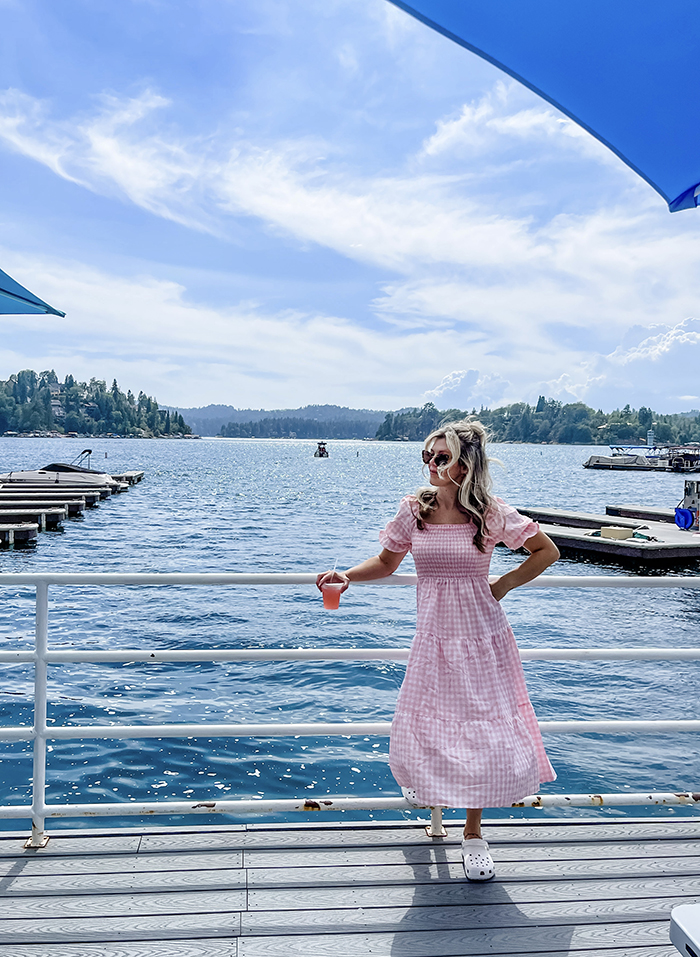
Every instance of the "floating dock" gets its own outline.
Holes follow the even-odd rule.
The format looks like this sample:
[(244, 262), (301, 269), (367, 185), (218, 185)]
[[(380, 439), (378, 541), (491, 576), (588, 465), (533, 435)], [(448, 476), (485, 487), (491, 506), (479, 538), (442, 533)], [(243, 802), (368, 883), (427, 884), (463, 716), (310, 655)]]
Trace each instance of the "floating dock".
[(42, 531), (49, 529), (55, 529), (67, 515), (67, 509), (63, 507), (46, 507), (26, 506), (16, 507), (12, 506), (8, 508), (0, 507), (0, 523), (37, 523)]
[(480, 885), (464, 879), (460, 852), (461, 826), (448, 821), (448, 837), (430, 839), (418, 823), (265, 825), (79, 830), (54, 834), (45, 849), (24, 849), (25, 834), (0, 835), (0, 957), (327, 957), (483, 957), (487, 955), (523, 957), (679, 957), (669, 938), (671, 909), (677, 905), (697, 901), (700, 891), (699, 819), (552, 819), (542, 822), (485, 820), (483, 829), (496, 864), (495, 880)]
[[(62, 495), (66, 493), (74, 495), (79, 494), (98, 494), (101, 501), (111, 497), (113, 489), (107, 486), (87, 486), (47, 483), (10, 482), (2, 481), (0, 485), (0, 490), (3, 494), (19, 492), (23, 493), (28, 492), (35, 494), (45, 494), (49, 492)], [(125, 490), (130, 486), (126, 485)]]
[(36, 539), (39, 529), (39, 525), (35, 523), (9, 523), (3, 522), (0, 526), (0, 544), (12, 547), (16, 544), (27, 544)]
[[(547, 508), (519, 507), (518, 511), (538, 522), (541, 528), (563, 552), (583, 553), (587, 555), (648, 565), (689, 561), (700, 559), (700, 534), (691, 530), (682, 530), (666, 518), (660, 521), (643, 518), (628, 517), (619, 514), (620, 510), (635, 512), (673, 514), (672, 510), (637, 508), (633, 506), (618, 507), (618, 514), (598, 514)], [(603, 529), (618, 528), (630, 530), (631, 537), (620, 539), (605, 537)]]
[(95, 508), (99, 502), (110, 498), (113, 493), (124, 492), (144, 478), (144, 472), (135, 470), (114, 476), (115, 484), (108, 486), (93, 486), (67, 482), (23, 482), (15, 480), (4, 480), (0, 482), (0, 547), (13, 548), (17, 545), (26, 545), (35, 542), (38, 531), (57, 530), (65, 519), (82, 517), (86, 507)]
[(49, 510), (53, 508), (61, 508), (65, 509), (69, 517), (75, 517), (83, 513), (86, 506), (84, 498), (76, 498), (65, 501), (60, 496), (48, 501), (44, 498), (32, 500), (23, 497), (3, 496), (0, 491), (0, 512), (7, 510), (36, 509)]
[(622, 505), (620, 506), (606, 506), (606, 515), (637, 519), (644, 521), (655, 521), (675, 524), (675, 509), (667, 509), (651, 507), (628, 505)]
[(25, 491), (17, 487), (2, 487), (0, 482), (0, 500), (11, 502), (15, 500), (30, 501), (52, 502), (60, 505), (72, 501), (83, 501), (86, 507), (95, 507), (100, 500), (100, 492), (91, 490), (86, 492), (81, 491), (77, 492), (67, 491), (56, 492), (52, 488), (47, 491)]
[(117, 474), (113, 474), (112, 477), (116, 482), (123, 484), (134, 485), (140, 482), (144, 476), (144, 471), (132, 470)]

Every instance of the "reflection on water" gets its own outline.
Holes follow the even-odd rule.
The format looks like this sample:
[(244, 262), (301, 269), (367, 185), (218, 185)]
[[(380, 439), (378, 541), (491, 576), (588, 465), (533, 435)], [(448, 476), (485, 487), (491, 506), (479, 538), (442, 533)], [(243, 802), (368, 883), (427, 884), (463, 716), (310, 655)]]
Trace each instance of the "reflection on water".
[[(314, 459), (311, 441), (205, 440), (194, 442), (92, 440), (93, 464), (114, 470), (145, 468), (145, 482), (55, 531), (42, 534), (35, 549), (0, 553), (0, 571), (310, 571), (349, 566), (377, 551), (377, 532), (393, 514), (401, 497), (422, 482), (417, 444), (332, 442), (330, 459)], [(312, 646), (407, 647), (414, 627), (414, 589), (358, 586), (345, 595), (338, 612), (324, 612), (315, 587), (245, 588), (51, 588), (50, 639), (52, 647), (113, 648), (308, 647)], [(63, 665), (50, 668), (50, 718), (58, 722), (312, 721), (390, 719), (405, 665), (392, 662), (296, 662), (148, 665)], [(248, 798), (335, 794), (389, 795), (398, 793), (387, 767), (387, 738), (207, 740), (55, 742), (49, 755), (48, 801)], [(700, 597), (696, 591), (552, 590), (522, 590), (505, 600), (520, 645), (556, 647), (621, 645), (687, 646), (696, 644)], [(658, 662), (533, 662), (525, 665), (533, 702), (540, 718), (697, 717), (698, 664)], [(581, 469), (589, 448), (501, 445), (493, 450), (504, 465), (493, 470), (497, 493), (511, 503), (603, 511), (606, 504), (641, 503), (671, 508), (682, 497), (682, 476), (593, 472)], [(545, 742), (560, 778), (546, 790), (572, 792), (660, 789), (697, 790), (699, 764), (694, 735), (632, 737), (552, 736)], [(0, 472), (75, 457), (85, 441), (0, 439)], [(1, 590), (0, 641), (3, 648), (29, 647), (33, 626), (33, 589), (7, 586)], [(26, 724), (31, 715), (31, 667), (2, 666), (1, 719), (3, 724)], [(0, 803), (24, 802), (28, 796), (32, 760), (26, 743), (0, 743), (3, 782)], [(562, 574), (616, 574), (618, 569), (563, 559), (556, 570)], [(522, 558), (498, 548), (493, 568), (504, 571)]]

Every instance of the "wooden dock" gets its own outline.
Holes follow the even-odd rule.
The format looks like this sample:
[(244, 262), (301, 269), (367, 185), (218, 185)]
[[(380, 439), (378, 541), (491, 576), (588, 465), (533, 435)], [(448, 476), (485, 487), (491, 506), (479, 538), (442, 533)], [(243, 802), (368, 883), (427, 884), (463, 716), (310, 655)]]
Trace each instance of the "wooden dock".
[(613, 516), (618, 516), (646, 521), (651, 521), (666, 522), (675, 524), (675, 509), (667, 509), (652, 507), (629, 505), (621, 505), (619, 506), (606, 506), (606, 515)]
[(12, 506), (8, 507), (0, 506), (0, 523), (37, 523), (42, 531), (48, 528), (55, 529), (66, 518), (67, 512), (65, 507), (24, 505), (18, 507)]
[(19, 835), (0, 836), (0, 957), (375, 957), (481, 957), (487, 955), (569, 957), (679, 957), (668, 936), (672, 906), (700, 901), (700, 816), (686, 818), (494, 822), (484, 827), (498, 868), (495, 880), (482, 885), (465, 881), (460, 860), (461, 828), (448, 822), (448, 838), (429, 839), (417, 824), (368, 824), (243, 825), (224, 827), (58, 832), (44, 849), (26, 850)]
[(144, 476), (144, 471), (135, 470), (132, 470), (117, 474), (112, 474), (113, 481), (124, 484), (134, 485), (140, 482)]
[[(700, 560), (700, 534), (691, 530), (683, 530), (667, 520), (659, 521), (615, 515), (588, 513), (551, 508), (519, 507), (518, 511), (538, 522), (541, 528), (563, 552), (582, 553), (592, 557), (599, 556), (606, 560), (632, 561), (636, 564), (647, 565), (675, 564)], [(630, 529), (635, 534), (630, 538), (619, 540), (602, 537), (600, 530), (607, 527), (618, 527)], [(634, 507), (628, 506), (626, 511), (632, 511)]]
[(0, 491), (4, 494), (19, 492), (22, 494), (31, 493), (43, 495), (50, 491), (59, 494), (67, 493), (72, 494), (97, 494), (100, 500), (105, 500), (112, 495), (112, 486), (90, 486), (70, 485), (66, 483), (54, 484), (55, 483), (0, 482)]
[(28, 544), (36, 539), (39, 529), (39, 525), (35, 523), (11, 523), (3, 522), (0, 518), (0, 544), (13, 548), (15, 544)]
[(0, 492), (0, 514), (3, 510), (40, 509), (64, 508), (67, 517), (75, 517), (85, 512), (85, 498), (65, 500), (61, 497), (42, 497), (38, 499), (25, 498), (24, 496), (3, 496)]
[(38, 482), (28, 483), (14, 480), (0, 482), (0, 547), (13, 548), (17, 545), (32, 544), (37, 537), (37, 532), (59, 528), (65, 518), (80, 518), (87, 507), (97, 507), (100, 501), (110, 498), (113, 493), (123, 492), (143, 479), (144, 471), (130, 471), (114, 477), (115, 483), (110, 486), (91, 486), (65, 482)]
[(87, 507), (94, 507), (100, 502), (100, 493), (95, 491), (83, 492), (56, 492), (51, 489), (47, 491), (24, 491), (18, 488), (12, 489), (0, 487), (0, 501), (11, 503), (15, 500), (49, 502), (61, 504), (73, 501), (83, 501)]

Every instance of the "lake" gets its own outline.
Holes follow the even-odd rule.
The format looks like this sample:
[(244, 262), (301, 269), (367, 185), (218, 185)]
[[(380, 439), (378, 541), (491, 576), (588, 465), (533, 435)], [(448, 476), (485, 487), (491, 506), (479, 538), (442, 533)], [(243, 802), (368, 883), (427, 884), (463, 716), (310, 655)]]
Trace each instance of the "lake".
[[(86, 444), (93, 448), (92, 466), (114, 472), (144, 468), (145, 481), (53, 532), (42, 533), (35, 548), (0, 552), (0, 571), (281, 572), (348, 567), (378, 551), (377, 533), (393, 515), (401, 497), (421, 484), (420, 444), (333, 441), (328, 459), (313, 459), (314, 442), (301, 440), (204, 440), (26, 439), (0, 437), (0, 472), (73, 460)], [(314, 586), (228, 588), (51, 588), (50, 644), (83, 648), (372, 647), (409, 647), (415, 621), (414, 588), (356, 587), (343, 596), (338, 612), (325, 612)], [(49, 718), (76, 723), (390, 720), (405, 665), (392, 662), (300, 662), (151, 665), (62, 665), (49, 668)], [(49, 755), (47, 800), (80, 802), (322, 796), (327, 795), (387, 796), (399, 793), (387, 766), (388, 738), (250, 739), (54, 742)], [(520, 646), (696, 646), (700, 616), (700, 594), (690, 590), (524, 590), (509, 594), (504, 603)], [(564, 663), (535, 661), (524, 666), (538, 718), (697, 718), (699, 663), (657, 662)], [(495, 445), (494, 490), (511, 504), (603, 511), (606, 504), (636, 503), (672, 508), (683, 495), (682, 475), (598, 472), (580, 466), (595, 449), (569, 446)], [(542, 790), (561, 793), (700, 789), (700, 767), (696, 734), (627, 736), (546, 736), (545, 743), (559, 778)], [(6, 585), (0, 591), (0, 642), (5, 649), (32, 646), (34, 589)], [(32, 669), (22, 666), (1, 666), (0, 723), (12, 726), (31, 721)], [(2, 805), (29, 801), (32, 755), (27, 743), (0, 742)], [(490, 810), (489, 816), (675, 813), (669, 808), (534, 811)], [(563, 558), (553, 570), (560, 575), (629, 574), (615, 567)], [(523, 558), (499, 547), (491, 568), (497, 574)], [(96, 826), (96, 819), (50, 823), (50, 827)], [(137, 818), (109, 819), (109, 826), (136, 826)], [(373, 818), (411, 816), (402, 812), (382, 812)], [(409, 556), (400, 571), (414, 571)]]

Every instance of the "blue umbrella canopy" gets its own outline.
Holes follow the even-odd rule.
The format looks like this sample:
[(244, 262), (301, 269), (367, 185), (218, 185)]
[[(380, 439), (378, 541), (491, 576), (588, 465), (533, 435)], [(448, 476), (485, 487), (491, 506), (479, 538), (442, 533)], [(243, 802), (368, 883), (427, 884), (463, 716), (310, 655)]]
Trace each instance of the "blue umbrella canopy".
[(597, 138), (654, 188), (668, 202), (670, 212), (700, 206), (700, 11), (695, 0), (583, 0), (576, 2), (557, 0), (421, 0), (409, 3), (390, 1), (432, 28), (485, 59), (534, 91)]
[(51, 314), (60, 317), (64, 317), (65, 313), (57, 310), (33, 294), (10, 277), (10, 276), (0, 269), (0, 314)]

